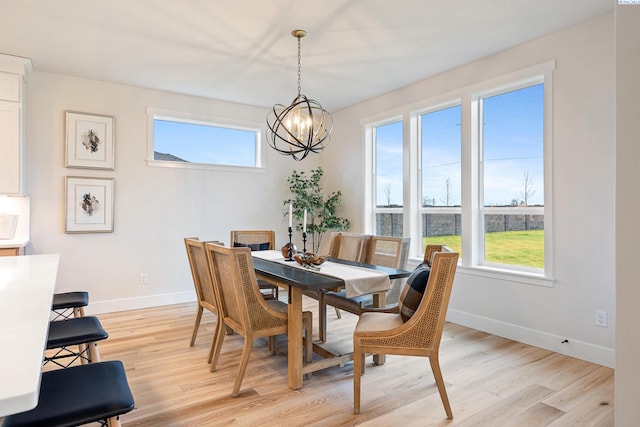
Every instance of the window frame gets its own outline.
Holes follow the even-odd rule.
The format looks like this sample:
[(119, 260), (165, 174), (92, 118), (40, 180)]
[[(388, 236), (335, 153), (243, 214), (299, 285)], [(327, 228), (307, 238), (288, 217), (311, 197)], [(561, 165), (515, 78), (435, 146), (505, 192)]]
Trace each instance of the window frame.
[[(365, 230), (370, 233), (375, 232), (375, 187), (374, 164), (373, 127), (403, 118), (405, 160), (403, 172), (405, 197), (402, 212), (404, 219), (403, 235), (411, 236), (410, 260), (415, 263), (422, 261), (420, 217), (428, 208), (422, 208), (420, 125), (420, 115), (460, 104), (462, 111), (461, 183), (461, 228), (462, 248), (458, 269), (458, 273), (539, 286), (552, 287), (554, 283), (553, 246), (553, 170), (552, 147), (553, 112), (552, 107), (554, 59), (546, 62), (477, 83), (405, 106), (394, 111), (361, 121), (364, 135), (366, 168), (365, 215)], [(544, 207), (532, 208), (538, 213), (543, 209), (544, 221), (544, 269), (534, 269), (523, 266), (484, 263), (484, 227), (481, 191), (482, 179), (479, 160), (480, 118), (478, 108), (480, 98), (514, 90), (537, 83), (544, 83), (543, 157), (544, 167)]]
[[(199, 169), (228, 171), (265, 172), (265, 146), (264, 142), (265, 128), (262, 122), (247, 121), (193, 113), (147, 107), (147, 154), (146, 161), (148, 166), (189, 169)], [(155, 140), (154, 129), (156, 120), (160, 120), (179, 123), (201, 125), (229, 129), (254, 132), (256, 136), (255, 147), (255, 166), (247, 166), (191, 162), (180, 162), (154, 159)]]
[[(478, 92), (471, 96), (471, 114), (476, 116), (476, 122), (478, 126), (472, 136), (477, 142), (472, 145), (472, 150), (477, 150), (478, 166), (478, 173), (476, 181), (478, 221), (474, 236), (477, 241), (477, 252), (474, 254), (477, 266), (495, 269), (514, 270), (519, 272), (544, 275), (546, 267), (546, 246), (545, 250), (545, 266), (541, 269), (522, 266), (488, 262), (484, 259), (486, 238), (485, 221), (485, 216), (491, 214), (498, 214), (515, 215), (513, 208), (484, 206), (484, 153), (483, 104), (483, 100), (490, 97), (497, 96), (540, 84), (546, 88), (545, 75), (538, 75), (527, 79), (516, 81), (512, 84), (489, 90)], [(526, 213), (545, 216), (545, 226), (546, 224), (546, 214), (545, 210), (547, 199), (545, 190), (545, 205), (541, 207), (518, 207), (518, 214)], [(546, 167), (546, 133), (543, 128), (543, 165), (545, 169), (544, 178), (547, 182)], [(547, 108), (546, 90), (543, 96), (544, 112)], [(543, 127), (546, 127), (546, 113), (543, 122)], [(545, 232), (545, 243), (547, 237)]]
[(376, 216), (380, 213), (403, 214), (404, 212), (406, 190), (403, 184), (403, 206), (397, 207), (377, 207), (377, 162), (376, 129), (383, 126), (398, 122), (400, 122), (402, 127), (402, 144), (404, 148), (406, 144), (405, 131), (406, 124), (403, 119), (403, 115), (394, 115), (382, 120), (366, 124), (365, 136), (366, 144), (369, 149), (366, 155), (369, 173), (366, 174), (370, 179), (369, 191), (365, 194), (368, 194), (368, 201), (365, 202), (370, 214), (365, 222), (368, 228), (375, 230), (377, 226)]
[(415, 126), (416, 128), (416, 139), (415, 143), (417, 152), (417, 160), (416, 164), (417, 172), (417, 183), (416, 185), (418, 202), (417, 203), (419, 224), (415, 225), (416, 230), (414, 234), (416, 235), (419, 243), (414, 249), (420, 249), (419, 256), (422, 252), (422, 235), (424, 230), (422, 228), (422, 216), (426, 214), (460, 214), (462, 218), (463, 193), (462, 162), (462, 151), (464, 144), (464, 136), (461, 128), (461, 138), (460, 142), (461, 156), (461, 207), (454, 206), (438, 207), (425, 207), (422, 202), (423, 198), (422, 171), (423, 173), (422, 162), (423, 158), (422, 141), (421, 137), (422, 133), (422, 116), (457, 106), (461, 106), (461, 122), (463, 114), (463, 106), (462, 99), (455, 98), (448, 101), (435, 104), (427, 108), (421, 109), (414, 112), (416, 120)]

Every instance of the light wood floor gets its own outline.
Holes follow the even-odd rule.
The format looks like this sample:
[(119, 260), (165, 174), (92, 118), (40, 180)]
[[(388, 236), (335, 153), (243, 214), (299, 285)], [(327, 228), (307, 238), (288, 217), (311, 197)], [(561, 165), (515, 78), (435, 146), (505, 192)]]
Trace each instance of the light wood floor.
[[(188, 347), (196, 304), (182, 304), (99, 316), (110, 337), (98, 345), (103, 360), (121, 359), (126, 366), (128, 378), (136, 403), (136, 409), (122, 417), (123, 426), (251, 426), (255, 425), (294, 426), (548, 426), (613, 426), (614, 373), (611, 369), (491, 335), (450, 323), (446, 324), (440, 354), (442, 368), (455, 419), (447, 420), (426, 358), (389, 356), (385, 365), (373, 366), (369, 356), (363, 382), (362, 415), (352, 415), (352, 364), (320, 371), (304, 382), (303, 389), (293, 391), (287, 387), (286, 338), (280, 337), (277, 356), (271, 356), (263, 339), (256, 341), (239, 397), (233, 399), (230, 394), (242, 346), (242, 338), (237, 335), (226, 336), (217, 372), (210, 373), (206, 360), (216, 317), (206, 311), (195, 347)], [(345, 313), (340, 320), (330, 310), (328, 329), (331, 340), (349, 346), (356, 317)], [(315, 310), (315, 301), (305, 299), (305, 309)]]

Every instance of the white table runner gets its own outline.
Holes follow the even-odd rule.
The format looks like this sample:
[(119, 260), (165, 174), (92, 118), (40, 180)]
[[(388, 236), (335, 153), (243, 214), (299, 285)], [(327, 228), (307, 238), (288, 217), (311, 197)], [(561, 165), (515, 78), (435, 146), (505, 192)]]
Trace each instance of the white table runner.
[[(353, 266), (329, 261), (325, 261), (320, 267), (320, 271), (308, 270), (316, 273), (341, 279), (345, 282), (346, 296), (351, 297), (367, 294), (388, 291), (390, 288), (390, 281), (387, 274), (364, 267)], [(286, 261), (280, 251), (272, 250), (266, 251), (256, 251), (252, 252), (252, 256), (266, 260), (285, 264), (297, 268), (309, 270), (294, 261)]]

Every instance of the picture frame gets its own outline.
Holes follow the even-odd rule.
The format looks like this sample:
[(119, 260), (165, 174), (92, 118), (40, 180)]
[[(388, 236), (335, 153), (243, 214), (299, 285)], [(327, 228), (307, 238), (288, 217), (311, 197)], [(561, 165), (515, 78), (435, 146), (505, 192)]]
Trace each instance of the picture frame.
[(65, 110), (66, 128), (65, 167), (72, 168), (115, 170), (115, 116), (92, 114)]
[(114, 178), (103, 178), (68, 176), (65, 179), (65, 233), (108, 233), (114, 231)]

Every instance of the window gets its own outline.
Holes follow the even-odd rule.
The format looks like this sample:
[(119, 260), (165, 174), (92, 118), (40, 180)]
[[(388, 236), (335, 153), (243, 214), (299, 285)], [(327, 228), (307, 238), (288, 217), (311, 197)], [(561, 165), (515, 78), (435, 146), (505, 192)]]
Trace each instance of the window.
[(402, 212), (403, 200), (403, 131), (402, 120), (373, 127), (375, 184), (375, 220), (376, 234), (384, 236), (402, 236), (403, 230)]
[(171, 112), (159, 112), (150, 110), (149, 118), (150, 136), (148, 160), (155, 165), (178, 167), (207, 167), (207, 165), (234, 167), (256, 168), (261, 167), (261, 129), (256, 126), (236, 124), (220, 124), (218, 120)]
[(461, 105), (456, 105), (451, 107), (430, 112), (419, 115), (420, 119), (421, 177), (421, 233), (422, 239), (421, 250), (423, 254), (427, 244), (445, 244), (457, 252), (461, 252)]
[(487, 264), (503, 264), (540, 269), (544, 267), (544, 85), (540, 83), (499, 94), (480, 98), (482, 145), (481, 155), (482, 173), (482, 191), (483, 240), (483, 262)]
[(556, 63), (552, 61), (441, 95), (437, 98), (399, 108), (394, 113), (399, 119), (377, 117), (363, 123), (367, 145), (365, 152), (371, 177), (365, 180), (370, 196), (365, 196), (366, 205), (372, 210), (365, 215), (365, 226), (368, 232), (383, 235), (402, 235), (411, 237), (411, 258), (422, 259), (426, 244), (445, 244), (461, 254), (459, 268), (465, 273), (551, 287), (553, 275), (552, 238), (551, 130), (550, 126), (552, 73)]

